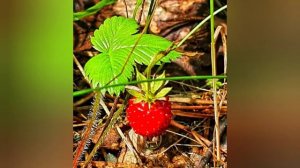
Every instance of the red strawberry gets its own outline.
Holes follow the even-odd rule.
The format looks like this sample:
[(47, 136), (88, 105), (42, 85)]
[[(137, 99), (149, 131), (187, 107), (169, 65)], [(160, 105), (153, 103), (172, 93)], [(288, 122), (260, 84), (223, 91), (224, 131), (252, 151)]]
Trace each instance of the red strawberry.
[(150, 110), (148, 102), (142, 101), (141, 101), (137, 103), (134, 102), (135, 99), (131, 99), (130, 98), (128, 107), (126, 111), (128, 120), (130, 125), (136, 133), (146, 137), (152, 137), (160, 135), (166, 130), (170, 123), (172, 115), (171, 110), (171, 105), (167, 98), (167, 100), (156, 100), (152, 103), (150, 105)]
[[(127, 90), (129, 94), (135, 97), (135, 98), (129, 100), (128, 108), (126, 110), (128, 120), (130, 125), (136, 133), (146, 137), (152, 137), (160, 135), (165, 131), (170, 123), (172, 115), (171, 110), (171, 105), (167, 96), (165, 100), (157, 100), (164, 97), (165, 97), (172, 88), (170, 87), (163, 88), (166, 83), (165, 81), (153, 81), (151, 82), (138, 84), (140, 91), (132, 89)], [(136, 73), (137, 81), (146, 80), (147, 78), (137, 70)], [(165, 78), (165, 72), (155, 78), (156, 79), (160, 79)]]

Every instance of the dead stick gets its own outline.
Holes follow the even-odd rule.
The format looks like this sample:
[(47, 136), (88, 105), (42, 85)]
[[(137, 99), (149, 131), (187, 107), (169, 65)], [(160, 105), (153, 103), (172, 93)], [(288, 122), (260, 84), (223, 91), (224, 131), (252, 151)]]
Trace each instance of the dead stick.
[(84, 97), (73, 104), (74, 107), (78, 106), (84, 103), (90, 99), (93, 98), (94, 94), (95, 93), (90, 93), (90, 94)]
[[(192, 112), (185, 112), (177, 110), (173, 110), (172, 113), (177, 116), (187, 117), (194, 118), (203, 118), (214, 117), (214, 114), (213, 113), (209, 114), (198, 113)], [(219, 114), (221, 115), (225, 115), (227, 113), (223, 111)]]
[[(212, 155), (211, 151), (213, 147), (212, 143), (213, 144), (212, 142), (211, 144), (209, 147), (210, 150), (207, 151), (206, 152), (202, 158), (199, 166), (201, 167), (199, 168), (204, 168), (205, 166), (209, 161)], [(226, 117), (225, 117), (221, 119), (220, 126), (220, 136), (224, 133), (225, 129), (227, 126), (227, 121)], [(215, 136), (212, 141), (213, 142), (214, 140), (215, 142)]]
[[(212, 105), (213, 103), (213, 101), (211, 100), (195, 99), (195, 98), (179, 97), (170, 97), (169, 101), (172, 102), (188, 103), (191, 104), (193, 103), (198, 104), (203, 104), (201, 105), (205, 104)], [(224, 101), (223, 104), (226, 105), (227, 105), (227, 101)], [(221, 101), (216, 101), (219, 102)]]

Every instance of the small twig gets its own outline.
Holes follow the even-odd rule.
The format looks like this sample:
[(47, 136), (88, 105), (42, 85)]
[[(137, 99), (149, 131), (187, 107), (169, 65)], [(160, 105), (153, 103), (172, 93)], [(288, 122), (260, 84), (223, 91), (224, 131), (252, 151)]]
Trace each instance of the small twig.
[[(181, 134), (168, 130), (165, 131), (179, 136), (180, 136), (190, 140), (199, 144), (199, 142), (198, 141), (191, 138), (185, 135)], [(200, 145), (201, 145), (201, 144), (200, 143)]]
[[(188, 117), (193, 118), (203, 118), (214, 117), (214, 114), (213, 113), (209, 114), (205, 114), (190, 112), (185, 112), (177, 110), (173, 110), (172, 113), (176, 116)], [(226, 114), (224, 113), (222, 114), (220, 115), (222, 115)], [(213, 112), (213, 110), (210, 111)]]
[(143, 0), (142, 5), (141, 11), (139, 15), (138, 23), (140, 24), (144, 10), (145, 6), (145, 0)]
[[(140, 168), (140, 166), (136, 164), (128, 163), (116, 163), (104, 161), (92, 161), (91, 163), (93, 167), (101, 168), (103, 167), (107, 167), (122, 168)], [(84, 164), (82, 163), (84, 162), (80, 162), (80, 165)]]
[[(172, 97), (170, 96), (169, 100), (172, 102), (187, 103), (191, 104), (196, 103), (194, 104), (210, 105), (214, 104), (212, 100), (195, 99), (194, 98), (184, 97)], [(226, 105), (227, 105), (227, 101), (224, 101), (223, 104)], [(221, 101), (216, 101), (219, 102)]]
[[(134, 153), (139, 163), (142, 164), (142, 162), (139, 156), (127, 139), (122, 131), (119, 126), (116, 126), (117, 131), (121, 137), (122, 138), (129, 149), (130, 151)], [(105, 103), (102, 101), (104, 100), (100, 101), (100, 103), (107, 115), (111, 114), (110, 113), (110, 112), (107, 107)], [(121, 104), (115, 104), (107, 103), (110, 104), (111, 106), (115, 106), (120, 107), (123, 105)], [(127, 98), (128, 97), (124, 98), (127, 99)]]
[(123, 2), (125, 6), (126, 14), (126, 18), (128, 18), (128, 9), (127, 5), (126, 0), (123, 0)]
[(188, 129), (190, 128), (179, 123), (174, 120), (171, 120), (170, 125), (171, 125), (178, 128), (183, 130), (187, 132), (189, 132), (190, 129)]
[(208, 149), (208, 147), (210, 143), (210, 141), (201, 136), (195, 131), (191, 131), (191, 133), (195, 138), (198, 142), (199, 143), (205, 148)]
[(178, 146), (182, 146), (195, 147), (204, 147), (202, 145), (198, 145), (184, 144), (175, 144)]
[(86, 82), (91, 86), (91, 85), (87, 77), (86, 76), (85, 72), (84, 72), (83, 68), (78, 60), (75, 55), (73, 55), (73, 59), (78, 68), (83, 76)]
[[(212, 151), (212, 149), (208, 148), (213, 144), (212, 142), (214, 141), (211, 142), (207, 139), (202, 136), (192, 129), (191, 129), (187, 126), (181, 124), (173, 120), (171, 121), (171, 125), (172, 125), (187, 132), (192, 135), (196, 138), (198, 144), (202, 145), (203, 147), (207, 148), (207, 149), (210, 153), (211, 155), (215, 156), (215, 155)], [(220, 150), (225, 153), (226, 153), (225, 150)]]
[[(92, 106), (91, 105), (87, 105), (85, 106), (73, 107), (73, 110), (76, 111), (85, 110), (89, 110)], [(86, 117), (83, 119), (88, 119)]]
[[(172, 106), (171, 104), (171, 109), (176, 110), (195, 110), (210, 109), (214, 107), (211, 106), (205, 106), (201, 105), (193, 106), (194, 105), (189, 106), (183, 105), (179, 105), (173, 104)], [(223, 106), (221, 107), (219, 108), (221, 109), (227, 109), (227, 106)]]
[(73, 104), (74, 107), (78, 106), (84, 103), (90, 99), (93, 98), (94, 94), (95, 93), (90, 93), (90, 94), (84, 97), (77, 101)]
[[(183, 130), (187, 132), (195, 137), (197, 141), (192, 140), (195, 142), (203, 146), (204, 147), (208, 148), (208, 145), (205, 144), (210, 142), (209, 141), (209, 140), (206, 139), (200, 135), (196, 132), (192, 130), (187, 126), (185, 126), (173, 120), (171, 121), (171, 125), (172, 125)], [(202, 143), (204, 142), (201, 140), (200, 141), (200, 137), (202, 140), (203, 138), (206, 143)], [(187, 138), (191, 140), (193, 139)]]
[[(210, 159), (212, 155), (213, 154), (209, 151), (207, 151), (202, 158), (199, 166), (201, 167), (199, 168), (204, 168), (206, 164), (207, 164)], [(226, 127), (227, 127), (227, 123), (226, 118), (225, 116), (222, 120), (221, 118), (220, 125), (220, 134), (221, 136), (224, 132)], [(212, 150), (213, 146), (212, 144), (208, 147)], [(214, 137), (212, 141), (213, 143), (216, 140), (215, 137)]]
[(79, 124), (73, 124), (73, 128), (78, 127), (85, 126), (89, 123), (83, 123)]
[[(183, 138), (184, 140), (184, 137), (181, 137), (180, 139), (175, 142), (163, 151), (158, 154), (161, 154), (167, 151), (172, 147), (179, 143)], [(207, 120), (205, 118), (204, 120), (192, 128), (190, 129), (193, 130), (195, 129), (204, 122)], [(178, 125), (176, 121), (175, 123), (174, 120), (171, 120), (171, 125), (175, 126), (175, 124), (177, 128), (177, 125), (180, 126), (179, 122)], [(185, 135), (191, 134), (187, 131), (186, 130), (187, 134)], [(183, 126), (183, 127), (189, 129), (187, 127)]]
[(187, 86), (198, 90), (209, 92), (211, 92), (211, 90), (205, 89), (195, 86), (187, 84), (182, 82), (174, 81), (169, 81), (172, 82), (177, 83), (181, 85)]
[[(107, 119), (103, 126), (103, 128), (99, 136), (99, 138), (93, 149), (86, 159), (84, 163), (81, 167), (81, 168), (85, 168), (88, 163), (89, 163), (96, 153), (102, 143), (104, 139), (104, 137), (108, 132), (110, 128), (111, 124), (112, 126), (116, 120), (117, 119), (113, 120), (113, 118), (115, 114), (116, 105), (118, 101), (118, 97), (116, 97), (114, 101), (115, 106), (112, 107)], [(123, 107), (120, 107), (117, 111), (117, 113), (121, 113), (121, 112), (123, 109)]]

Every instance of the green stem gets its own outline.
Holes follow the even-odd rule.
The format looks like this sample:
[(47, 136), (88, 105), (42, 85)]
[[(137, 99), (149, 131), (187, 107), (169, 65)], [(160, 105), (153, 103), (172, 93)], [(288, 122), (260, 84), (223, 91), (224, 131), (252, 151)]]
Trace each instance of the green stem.
[(135, 19), (136, 17), (137, 12), (142, 3), (142, 0), (137, 0), (136, 3), (133, 14), (133, 17), (131, 18)]
[(73, 168), (77, 168), (78, 162), (78, 161), (80, 157), (84, 151), (85, 146), (86, 146), (88, 141), (90, 140), (91, 136), (94, 131), (91, 131), (95, 128), (93, 128), (96, 123), (97, 116), (98, 110), (99, 112), (100, 106), (101, 92), (97, 90), (98, 91), (95, 91), (93, 106), (91, 112), (88, 124), (85, 128), (85, 132), (84, 132), (81, 140), (77, 147), (75, 155), (73, 161)]
[(100, 137), (96, 143), (90, 154), (88, 156), (84, 162), (84, 163), (81, 167), (81, 168), (85, 168), (87, 165), (92, 159), (95, 155), (98, 150), (103, 143), (105, 138), (106, 138), (109, 132), (116, 122), (119, 117), (123, 111), (124, 107), (124, 104), (122, 104), (120, 108), (115, 112), (116, 105), (117, 103), (117, 98), (114, 103), (115, 106), (114, 106), (110, 112), (110, 113), (103, 127), (103, 129), (101, 133), (100, 132)]
[(211, 18), (211, 16), (218, 14), (219, 13), (227, 8), (227, 5), (224, 6), (214, 12), (213, 15), (212, 14), (208, 16), (203, 20), (191, 31), (184, 37), (186, 38), (183, 38), (175, 47), (174, 45), (174, 49), (180, 47), (190, 36), (194, 33), (206, 22)]
[(124, 83), (115, 84), (111, 85), (108, 85), (94, 89), (87, 89), (73, 92), (73, 97), (75, 97), (87, 94), (95, 90), (100, 90), (112, 87), (115, 87), (129, 85), (141, 83), (146, 82), (158, 81), (165, 80), (173, 81), (180, 80), (193, 80), (210, 79), (222, 79), (227, 78), (227, 76), (221, 75), (217, 76), (185, 76), (169, 77), (158, 79), (150, 79), (139, 81), (132, 81)]
[[(150, 62), (150, 63), (146, 69), (145, 72), (146, 70), (146, 76), (147, 80), (149, 80), (151, 75), (151, 71), (155, 64), (164, 56), (166, 55), (163, 53), (159, 53), (155, 55)], [(150, 92), (150, 82), (148, 82), (147, 85), (148, 85), (146, 95), (147, 100), (148, 102), (149, 94), (153, 94), (151, 93)]]
[(73, 16), (73, 21), (79, 20), (85, 17), (92, 15), (96, 13), (104, 7), (108, 5), (112, 4), (117, 0), (103, 0), (99, 2), (93, 6), (84, 11), (74, 13)]

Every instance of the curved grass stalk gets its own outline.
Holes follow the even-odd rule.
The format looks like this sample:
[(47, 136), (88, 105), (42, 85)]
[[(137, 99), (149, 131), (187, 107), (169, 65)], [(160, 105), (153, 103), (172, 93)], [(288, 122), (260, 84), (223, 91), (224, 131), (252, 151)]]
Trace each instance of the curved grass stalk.
[(214, 12), (212, 12), (214, 13), (208, 16), (204, 19), (194, 28), (175, 46), (174, 45), (174, 49), (179, 47), (193, 34), (202, 26), (203, 26), (205, 22), (206, 22), (213, 16), (219, 13), (227, 8), (227, 5), (224, 6)]
[[(219, 119), (219, 115), (217, 101), (217, 90), (216, 79), (214, 79), (212, 80), (213, 90), (213, 94), (214, 112), (215, 128), (216, 146), (217, 166), (220, 166), (218, 165), (221, 159), (220, 154), (220, 134)], [(214, 0), (210, 0), (210, 22), (211, 40), (211, 56), (212, 72), (212, 76), (216, 76), (216, 53), (215, 49), (214, 30)]]
[(74, 13), (73, 16), (73, 20), (76, 21), (88, 16), (92, 15), (96, 13), (104, 7), (108, 5), (110, 5), (114, 3), (115, 3), (116, 0), (103, 0), (99, 2), (93, 6), (84, 11)]

